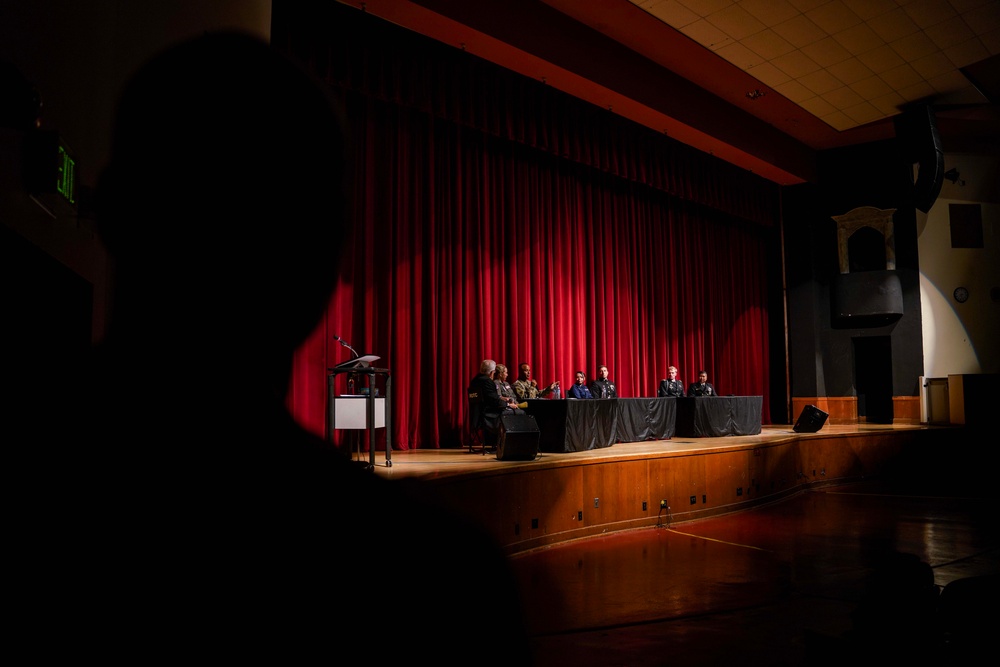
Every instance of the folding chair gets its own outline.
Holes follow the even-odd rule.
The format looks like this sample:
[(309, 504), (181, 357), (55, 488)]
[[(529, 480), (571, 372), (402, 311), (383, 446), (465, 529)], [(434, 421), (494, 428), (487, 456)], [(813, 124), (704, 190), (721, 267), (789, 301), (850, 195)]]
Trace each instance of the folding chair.
[(484, 456), (488, 451), (495, 451), (495, 445), (488, 445), (487, 440), (489, 428), (484, 424), (484, 417), (482, 409), (482, 398), (478, 392), (470, 390), (468, 393), (468, 407), (469, 453), (472, 453), (477, 445)]

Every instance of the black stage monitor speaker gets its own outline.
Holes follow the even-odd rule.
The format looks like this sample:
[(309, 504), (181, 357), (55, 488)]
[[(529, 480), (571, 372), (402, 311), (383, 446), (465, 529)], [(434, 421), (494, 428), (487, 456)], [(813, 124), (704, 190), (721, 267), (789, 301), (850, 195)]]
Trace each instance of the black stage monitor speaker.
[(534, 416), (526, 414), (503, 414), (501, 418), (499, 442), (498, 441), (496, 458), (500, 460), (533, 460), (537, 457), (540, 436), (540, 432), (536, 422)]
[(819, 431), (825, 423), (829, 414), (812, 405), (806, 405), (799, 416), (792, 430), (801, 433), (814, 433)]

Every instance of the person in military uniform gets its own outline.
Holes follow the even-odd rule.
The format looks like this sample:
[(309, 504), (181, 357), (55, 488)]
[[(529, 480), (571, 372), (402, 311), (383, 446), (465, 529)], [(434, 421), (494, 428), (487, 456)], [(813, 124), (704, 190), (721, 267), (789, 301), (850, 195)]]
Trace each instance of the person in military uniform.
[(590, 390), (594, 398), (599, 399), (608, 399), (617, 398), (617, 390), (615, 384), (608, 377), (608, 368), (604, 364), (598, 367), (597, 379), (590, 384)]
[(668, 378), (661, 381), (658, 390), (658, 397), (685, 397), (685, 392), (683, 382), (677, 379), (678, 372), (677, 368), (673, 366), (668, 366)]
[(708, 375), (706, 371), (700, 370), (698, 376), (698, 381), (690, 384), (688, 390), (688, 395), (692, 397), (709, 396), (716, 396), (718, 395), (713, 385), (708, 382)]
[(584, 399), (590, 399), (594, 398), (586, 383), (586, 376), (584, 371), (577, 371), (575, 377), (575, 382), (567, 392), (567, 398)]
[(519, 376), (513, 385), (518, 401), (530, 400), (540, 398), (553, 393), (559, 389), (559, 382), (558, 380), (539, 390), (537, 383), (531, 376), (531, 369), (529, 364), (522, 362), (519, 366)]

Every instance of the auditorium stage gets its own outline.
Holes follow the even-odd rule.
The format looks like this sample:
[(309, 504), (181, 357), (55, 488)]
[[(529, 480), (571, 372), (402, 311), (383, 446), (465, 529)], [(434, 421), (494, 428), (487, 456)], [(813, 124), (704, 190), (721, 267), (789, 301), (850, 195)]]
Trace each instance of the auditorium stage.
[(493, 455), (461, 449), (424, 449), (393, 451), (388, 465), (383, 451), (376, 452), (373, 474), (392, 479), (420, 479), (447, 504), (485, 526), (510, 555), (574, 539), (647, 526), (681, 523), (740, 511), (786, 498), (809, 488), (864, 479), (925, 462), (929, 451), (957, 436), (961, 429), (923, 425), (826, 425), (816, 433), (795, 433), (790, 425), (765, 425), (759, 435), (701, 438), (675, 437), (671, 439), (616, 444), (606, 448), (564, 453), (541, 453), (530, 461), (500, 461)]
[[(795, 433), (790, 425), (762, 425), (760, 435), (698, 438), (676, 437), (665, 440), (650, 440), (639, 442), (617, 443), (610, 447), (577, 452), (557, 453), (540, 452), (534, 461), (498, 461), (493, 453), (484, 454), (477, 448), (471, 455), (468, 448), (427, 448), (391, 451), (391, 467), (386, 467), (386, 458), (383, 451), (377, 451), (375, 458), (375, 473), (384, 477), (417, 477), (435, 479), (488, 472), (493, 473), (530, 468), (576, 465), (601, 461), (624, 461), (637, 459), (682, 456), (770, 446), (784, 442), (839, 436), (875, 435), (890, 432), (909, 432), (943, 428), (938, 426), (870, 424), (836, 425), (826, 424), (818, 433)], [(361, 456), (355, 455), (358, 460), (368, 461), (368, 453)]]
[[(816, 434), (796, 434), (790, 426), (764, 426), (760, 435), (621, 443), (591, 451), (541, 455), (533, 462), (507, 462), (465, 449), (428, 449), (393, 452), (391, 468), (379, 451), (374, 474), (390, 478), (424, 480), (455, 506), (482, 521), (506, 548), (518, 584), (535, 666), (675, 665), (712, 667), (738, 661), (770, 665), (841, 665), (858, 659), (892, 663), (910, 659), (910, 664), (973, 664), (965, 658), (984, 653), (996, 623), (995, 592), (1000, 569), (1000, 531), (995, 520), (997, 504), (984, 453), (993, 440), (958, 427), (863, 425), (826, 425)], [(929, 576), (942, 604), (910, 602), (907, 587), (925, 586)], [(484, 646), (504, 636), (506, 619), (489, 619), (482, 626)], [(458, 572), (470, 582), (490, 574), (456, 554)], [(660, 499), (668, 500), (669, 512), (658, 509)], [(870, 618), (863, 613), (872, 608), (882, 615)]]

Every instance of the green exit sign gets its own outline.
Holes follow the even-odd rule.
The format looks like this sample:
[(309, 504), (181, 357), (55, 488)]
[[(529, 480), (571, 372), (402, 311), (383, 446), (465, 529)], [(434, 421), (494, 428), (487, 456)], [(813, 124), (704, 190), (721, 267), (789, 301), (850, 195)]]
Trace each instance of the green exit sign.
[(24, 165), (25, 183), (29, 193), (36, 196), (52, 195), (57, 196), (72, 206), (76, 206), (77, 164), (70, 149), (56, 131), (36, 130), (28, 136), (25, 146), (25, 161)]
[(56, 174), (56, 190), (60, 194), (71, 204), (75, 204), (76, 162), (61, 143), (58, 147)]

